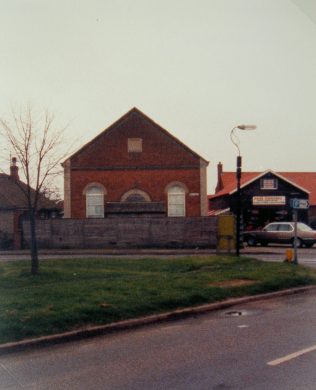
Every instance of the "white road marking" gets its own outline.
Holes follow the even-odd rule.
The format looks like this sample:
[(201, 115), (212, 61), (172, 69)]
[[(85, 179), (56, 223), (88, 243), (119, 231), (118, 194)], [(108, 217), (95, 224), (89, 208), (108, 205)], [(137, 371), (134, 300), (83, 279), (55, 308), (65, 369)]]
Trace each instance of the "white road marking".
[(313, 351), (316, 350), (316, 345), (315, 345), (313, 346), (312, 346), (290, 354), (280, 358), (274, 360), (267, 363), (267, 365), (274, 366), (281, 364), (288, 361), (296, 358), (302, 355)]
[(238, 328), (247, 328), (250, 326), (246, 325), (238, 325)]

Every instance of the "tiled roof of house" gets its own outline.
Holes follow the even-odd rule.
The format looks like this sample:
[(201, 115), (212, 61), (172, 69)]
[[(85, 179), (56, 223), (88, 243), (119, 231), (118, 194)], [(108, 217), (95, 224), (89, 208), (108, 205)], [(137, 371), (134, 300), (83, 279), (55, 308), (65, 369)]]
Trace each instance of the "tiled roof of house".
[[(316, 205), (316, 172), (277, 172), (269, 171), (271, 172), (305, 191), (309, 193), (309, 197), (310, 205)], [(210, 199), (216, 198), (221, 196), (228, 195), (236, 190), (237, 185), (236, 178), (236, 172), (222, 172), (221, 177), (223, 187), (220, 191), (208, 197)], [(264, 174), (266, 172), (242, 172), (241, 183), (241, 187), (245, 186), (249, 184)]]
[[(25, 191), (27, 189), (27, 185), (20, 180), (16, 180), (9, 175), (2, 173), (0, 175), (0, 209), (27, 209), (27, 200), (23, 190)], [(60, 207), (53, 201), (41, 195), (39, 203), (39, 208), (46, 209), (59, 209)]]
[(300, 186), (306, 189), (310, 192), (309, 197), (309, 201), (311, 205), (316, 205), (316, 172), (280, 172), (280, 175), (285, 177)]

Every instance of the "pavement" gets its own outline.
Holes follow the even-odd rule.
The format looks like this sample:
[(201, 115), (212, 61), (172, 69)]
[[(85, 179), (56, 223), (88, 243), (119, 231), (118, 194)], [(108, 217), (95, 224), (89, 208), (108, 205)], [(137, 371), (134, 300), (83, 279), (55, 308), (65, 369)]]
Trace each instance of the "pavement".
[[(127, 248), (113, 249), (102, 248), (98, 249), (43, 249), (39, 250), (39, 259), (54, 258), (61, 258), (62, 256), (69, 257), (75, 256), (77, 258), (91, 256), (101, 257), (106, 256), (126, 256), (133, 257), (163, 256), (186, 255), (209, 255), (216, 254), (216, 249), (211, 248), (201, 249), (197, 248), (189, 249), (171, 249), (153, 248), (155, 249), (148, 248), (144, 249), (136, 248)], [(30, 250), (10, 250), (6, 251), (2, 250), (0, 253), (0, 260), (25, 259), (30, 259)]]
[[(206, 255), (220, 253), (228, 253), (224, 251), (217, 251), (216, 248), (198, 248), (200, 247), (192, 248), (131, 248), (128, 247), (124, 248), (111, 248), (69, 249), (39, 249), (39, 256), (56, 255), (103, 255), (148, 255), (153, 254), (158, 255), (189, 254), (204, 254)], [(260, 254), (279, 254), (280, 252), (285, 253), (286, 249), (290, 249), (288, 245), (271, 245), (267, 246), (246, 246), (240, 249), (240, 255), (253, 253)], [(22, 250), (0, 250), (0, 256), (21, 256), (30, 257), (30, 249), (24, 249)], [(309, 253), (315, 253), (316, 258), (316, 245), (311, 248), (298, 248), (298, 251), (302, 253), (308, 252)], [(236, 250), (232, 250), (230, 253), (234, 255)]]
[[(218, 254), (228, 254), (224, 251), (218, 251), (214, 248), (179, 248), (175, 249), (153, 248), (147, 248), (143, 249), (137, 248), (125, 248), (115, 249), (102, 248), (98, 249), (39, 249), (39, 258), (43, 260), (47, 259), (64, 258), (70, 258), (74, 257), (79, 258), (86, 258), (87, 256), (102, 257), (106, 257), (110, 256), (119, 257), (142, 258), (150, 256), (158, 257), (161, 256), (166, 256), (170, 257), (192, 255), (206, 256)], [(270, 257), (272, 255), (281, 255), (284, 259), (286, 247), (270, 247), (246, 247), (240, 250), (240, 255), (257, 255)], [(26, 249), (24, 250), (0, 250), (0, 260), (17, 260), (30, 259), (30, 251)], [(316, 248), (308, 249), (309, 252), (315, 253), (315, 259), (316, 257)], [(234, 255), (235, 251), (227, 253)]]

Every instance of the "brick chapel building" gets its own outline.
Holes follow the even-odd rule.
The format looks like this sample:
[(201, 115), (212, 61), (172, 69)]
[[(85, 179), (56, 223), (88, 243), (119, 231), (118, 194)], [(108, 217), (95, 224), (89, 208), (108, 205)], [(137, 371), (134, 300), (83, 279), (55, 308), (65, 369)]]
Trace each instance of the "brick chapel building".
[(207, 196), (206, 173), (208, 162), (136, 108), (133, 108), (109, 127), (71, 156), (63, 163), (64, 171), (64, 218), (102, 218), (120, 216), (147, 216), (192, 217), (207, 216), (208, 211)]

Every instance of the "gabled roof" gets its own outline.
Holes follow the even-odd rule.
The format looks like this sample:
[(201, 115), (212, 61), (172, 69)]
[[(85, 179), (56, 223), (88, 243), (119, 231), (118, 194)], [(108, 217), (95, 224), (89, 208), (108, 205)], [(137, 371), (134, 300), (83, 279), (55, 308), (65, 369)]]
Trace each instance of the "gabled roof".
[(95, 142), (101, 137), (108, 134), (113, 130), (120, 124), (125, 121), (130, 117), (135, 114), (143, 118), (144, 120), (149, 122), (160, 131), (183, 148), (185, 150), (194, 156), (200, 158), (207, 166), (209, 162), (202, 157), (191, 149), (181, 141), (166, 130), (157, 123), (150, 118), (137, 108), (135, 106), (111, 125), (82, 147), (72, 155), (65, 160), (62, 164), (64, 167), (65, 162), (71, 159), (76, 156), (80, 153), (86, 148), (90, 145)]
[[(275, 172), (271, 170), (268, 170), (264, 172), (242, 172), (241, 183), (241, 189), (247, 186), (253, 182), (259, 179), (268, 173), (271, 173), (277, 177), (296, 187), (302, 191), (309, 194), (309, 200), (311, 205), (316, 205), (316, 172)], [(221, 177), (223, 187), (220, 191), (214, 194), (209, 196), (209, 200), (210, 199), (216, 198), (221, 196), (230, 195), (237, 191), (236, 172), (222, 172)]]
[[(223, 188), (215, 194), (209, 195), (209, 198), (213, 198), (228, 195), (232, 192), (236, 190), (237, 185), (236, 178), (236, 172), (223, 172), (221, 175), (222, 184)], [(242, 172), (241, 181), (241, 186), (244, 186), (244, 184), (249, 182), (260, 175), (260, 173), (258, 172)]]
[[(268, 170), (264, 172), (253, 178), (242, 184), (241, 183), (241, 188), (243, 188), (247, 186), (253, 182), (259, 179), (269, 173), (271, 173), (275, 176), (296, 187), (303, 191), (303, 192), (310, 193), (310, 191), (300, 186), (299, 185), (288, 178), (287, 179), (286, 175), (281, 175), (283, 174), (276, 172), (271, 171), (273, 170)], [(230, 195), (237, 191), (236, 187), (234, 190), (230, 192)]]
[[(19, 180), (16, 180), (9, 175), (2, 173), (0, 175), (0, 209), (5, 209), (9, 210), (16, 209), (27, 209), (27, 200), (25, 195), (23, 191), (26, 191), (27, 185), (23, 182)], [(57, 210), (61, 208), (53, 201), (41, 195), (39, 202), (39, 208), (44, 209), (55, 209)]]

